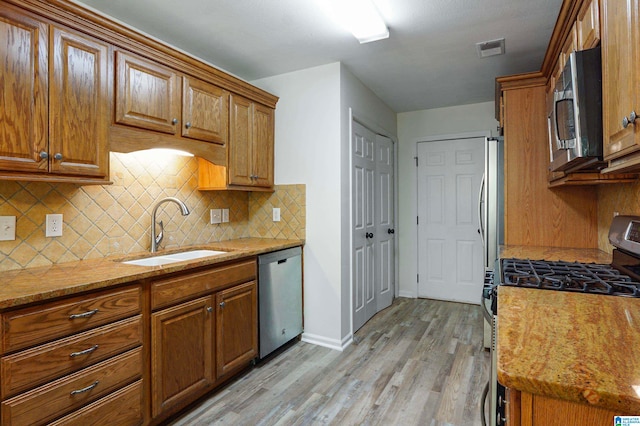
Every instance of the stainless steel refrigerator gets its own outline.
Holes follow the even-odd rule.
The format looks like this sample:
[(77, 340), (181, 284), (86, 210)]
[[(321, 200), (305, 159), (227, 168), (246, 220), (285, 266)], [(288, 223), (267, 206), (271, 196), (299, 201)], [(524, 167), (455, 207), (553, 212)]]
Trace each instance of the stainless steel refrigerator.
[(499, 245), (503, 244), (504, 238), (503, 220), (504, 216), (504, 185), (503, 150), (504, 144), (502, 138), (486, 138), (485, 145), (485, 168), (479, 194), (478, 211), (480, 222), (480, 231), (483, 243), (485, 270), (494, 270), (494, 264), (498, 258)]
[[(478, 210), (480, 226), (479, 231), (481, 235), (483, 244), (485, 272), (496, 269), (499, 253), (499, 247), (504, 241), (504, 163), (503, 159), (504, 143), (502, 138), (487, 138), (485, 142), (485, 168), (478, 199)], [(491, 324), (485, 320), (484, 327), (484, 347), (489, 348), (491, 341)], [(493, 275), (485, 273), (485, 287), (487, 279)], [(483, 293), (482, 303), (488, 303)]]

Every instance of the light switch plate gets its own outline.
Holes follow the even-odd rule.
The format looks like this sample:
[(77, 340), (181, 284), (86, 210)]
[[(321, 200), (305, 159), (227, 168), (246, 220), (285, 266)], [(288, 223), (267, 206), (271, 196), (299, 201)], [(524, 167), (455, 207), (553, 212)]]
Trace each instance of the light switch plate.
[(228, 223), (229, 221), (229, 209), (227, 208), (223, 209), (222, 210), (222, 223)]
[(0, 241), (11, 241), (15, 240), (16, 224), (16, 216), (0, 216)]
[(55, 237), (63, 235), (63, 214), (46, 214), (46, 226), (45, 237)]
[(280, 208), (273, 208), (273, 214), (272, 212), (273, 217), (273, 221), (275, 222), (279, 222), (280, 220)]
[(213, 224), (217, 224), (221, 223), (222, 217), (221, 209), (211, 209), (210, 212), (210, 223)]

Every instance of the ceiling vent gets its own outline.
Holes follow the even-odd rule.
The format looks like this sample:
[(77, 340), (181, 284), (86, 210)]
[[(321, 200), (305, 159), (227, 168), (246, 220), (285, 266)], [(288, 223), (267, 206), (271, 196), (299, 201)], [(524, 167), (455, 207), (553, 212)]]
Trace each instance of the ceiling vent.
[(476, 43), (476, 47), (477, 51), (479, 57), (482, 58), (499, 55), (505, 54), (505, 38)]

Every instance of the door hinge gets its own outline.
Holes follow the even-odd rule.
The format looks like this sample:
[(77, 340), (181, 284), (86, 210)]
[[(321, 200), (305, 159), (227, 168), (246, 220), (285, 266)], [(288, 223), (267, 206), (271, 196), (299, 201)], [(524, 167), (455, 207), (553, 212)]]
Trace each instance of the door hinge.
[(417, 216), (416, 220), (416, 224), (419, 225), (419, 216)]
[(419, 284), (419, 274), (417, 274), (417, 281)]
[(416, 156), (413, 158), (415, 159), (416, 167), (418, 167), (418, 157)]

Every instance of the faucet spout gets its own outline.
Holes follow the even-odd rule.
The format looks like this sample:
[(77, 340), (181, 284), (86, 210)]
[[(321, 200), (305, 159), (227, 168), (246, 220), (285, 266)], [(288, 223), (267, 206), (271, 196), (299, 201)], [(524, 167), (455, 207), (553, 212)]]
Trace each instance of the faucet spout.
[(154, 254), (157, 250), (159, 245), (163, 238), (163, 222), (161, 221), (159, 222), (161, 230), (159, 234), (156, 235), (156, 217), (157, 211), (160, 205), (167, 202), (172, 202), (176, 204), (180, 207), (182, 216), (186, 216), (190, 214), (188, 207), (181, 201), (174, 197), (167, 197), (157, 202), (152, 212), (151, 237), (151, 244), (150, 251)]

